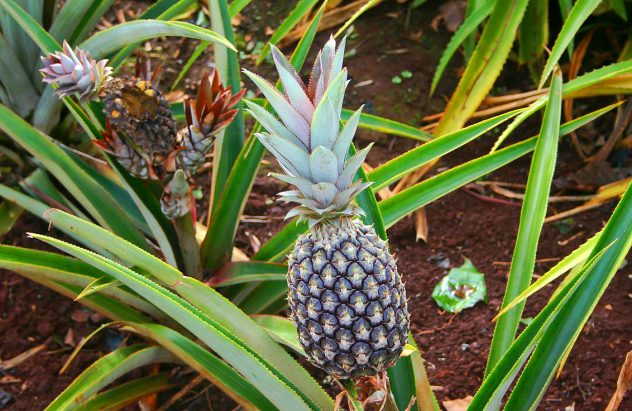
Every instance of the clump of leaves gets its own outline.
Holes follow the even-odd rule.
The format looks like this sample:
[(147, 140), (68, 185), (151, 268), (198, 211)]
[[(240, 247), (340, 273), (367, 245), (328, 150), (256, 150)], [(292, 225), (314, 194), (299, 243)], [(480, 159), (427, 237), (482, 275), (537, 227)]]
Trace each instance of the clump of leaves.
[(451, 313), (458, 313), (464, 309), (472, 307), (480, 301), (485, 301), (487, 297), (487, 288), (485, 283), (484, 274), (478, 271), (478, 270), (469, 259), (465, 258), (464, 264), (460, 267), (451, 269), (449, 273), (436, 285), (431, 296), (442, 309)]

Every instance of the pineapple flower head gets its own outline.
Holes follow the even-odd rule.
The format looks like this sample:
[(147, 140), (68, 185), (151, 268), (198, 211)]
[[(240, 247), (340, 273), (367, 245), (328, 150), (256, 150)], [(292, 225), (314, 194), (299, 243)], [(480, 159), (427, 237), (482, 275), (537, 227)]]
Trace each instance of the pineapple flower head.
[(168, 169), (171, 161), (175, 158), (173, 154), (177, 144), (176, 121), (171, 110), (169, 102), (156, 86), (154, 82), (159, 71), (152, 72), (149, 60), (141, 55), (137, 60), (135, 77), (127, 75), (114, 78), (103, 86), (99, 95), (105, 116), (119, 134), (125, 135), (129, 141), (133, 143), (135, 149), (147, 157), (151, 163), (160, 173)]
[(185, 104), (186, 127), (179, 132), (179, 143), (181, 147), (178, 156), (178, 164), (190, 174), (194, 173), (203, 163), (217, 135), (233, 121), (238, 111), (235, 107), (246, 91), (242, 90), (236, 94), (232, 94), (230, 88), (222, 86), (217, 70), (213, 70), (210, 74), (204, 73), (199, 86), (197, 95), (195, 99), (188, 99)]
[(272, 54), (285, 94), (256, 74), (244, 71), (260, 89), (276, 113), (278, 118), (255, 103), (246, 101), (250, 114), (268, 131), (255, 134), (263, 145), (276, 157), (285, 173), (272, 175), (298, 189), (280, 193), (280, 199), (300, 204), (288, 213), (287, 218), (297, 216), (313, 225), (324, 220), (336, 221), (338, 217), (362, 215), (361, 210), (352, 200), (371, 183), (354, 181), (354, 177), (370, 150), (370, 145), (347, 160), (347, 154), (358, 125), (362, 108), (356, 111), (341, 129), (340, 122), (343, 100), (347, 82), (347, 69), (342, 67), (345, 43), (344, 38), (338, 47), (332, 37), (319, 53), (314, 62), (309, 83), (305, 85), (294, 68), (276, 47), (272, 46)]
[(187, 181), (186, 173), (181, 169), (177, 169), (172, 178), (164, 188), (160, 201), (163, 214), (169, 218), (173, 219), (180, 218), (186, 215), (190, 212), (194, 211), (193, 203), (193, 198), (191, 188)]
[(80, 100), (85, 101), (89, 100), (97, 96), (103, 84), (111, 79), (112, 70), (107, 64), (107, 60), (103, 60), (97, 61), (91, 58), (88, 52), (77, 48), (73, 51), (69, 44), (64, 40), (63, 47), (63, 51), (58, 51), (41, 58), (44, 66), (40, 71), (43, 75), (43, 82), (57, 86), (55, 93), (60, 97), (64, 97), (73, 95), (77, 95)]
[(154, 170), (148, 157), (134, 147), (134, 146), (124, 135), (120, 135), (112, 126), (110, 122), (106, 120), (106, 130), (101, 132), (103, 139), (93, 141), (97, 146), (114, 157), (121, 166), (129, 172), (132, 176), (144, 179), (149, 179), (156, 180), (158, 178)]

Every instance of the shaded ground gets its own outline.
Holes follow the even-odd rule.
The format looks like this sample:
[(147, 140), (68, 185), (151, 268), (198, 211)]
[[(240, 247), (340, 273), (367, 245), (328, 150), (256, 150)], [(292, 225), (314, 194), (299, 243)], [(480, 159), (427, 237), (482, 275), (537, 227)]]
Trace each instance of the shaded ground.
[[(474, 394), (481, 381), (493, 327), (491, 321), (501, 302), (519, 220), (520, 207), (485, 202), (462, 191), (456, 191), (427, 207), (430, 231), (429, 244), (416, 242), (412, 219), (405, 219), (389, 231), (392, 252), (397, 255), (399, 268), (407, 284), (414, 336), (427, 362), (429, 376), (439, 400), (460, 398)], [(456, 84), (455, 70), (460, 62), (450, 67), (436, 97), (427, 98), (432, 72), (450, 35), (442, 30), (435, 32), (428, 26), (433, 17), (420, 10), (413, 13), (408, 27), (403, 26), (407, 15), (403, 6), (385, 5), (362, 18), (355, 26), (359, 36), (350, 38), (348, 50), (355, 50), (347, 61), (352, 79), (347, 106), (366, 105), (366, 111), (412, 124), (418, 124), (422, 116), (440, 111), (445, 103), (443, 95), (453, 90)], [(12, 394), (17, 400), (2, 409), (23, 410), (42, 409), (82, 370), (107, 351), (119, 336), (103, 334), (87, 345), (64, 376), (57, 374), (70, 353), (65, 341), (69, 329), (73, 330), (75, 341), (92, 331), (101, 319), (88, 317), (79, 305), (13, 274), (3, 272), (0, 276), (0, 358), (5, 360), (45, 342), (47, 348), (9, 372), (20, 382), (0, 385), (0, 389)], [(632, 319), (628, 313), (632, 293), (632, 271), (629, 265), (617, 273), (580, 337), (560, 377), (547, 392), (540, 408), (544, 410), (564, 410), (573, 405), (576, 410), (598, 410), (604, 408), (614, 389), (618, 372), (626, 353), (632, 349)], [(466, 256), (486, 275), (490, 301), (454, 316), (441, 312), (431, 299), (432, 288), (449, 269), (437, 267), (437, 261), (449, 260), (449, 267), (459, 266)], [(237, 244), (250, 255), (257, 238), (263, 243), (280, 228), (287, 207), (276, 203), (274, 195), (282, 187), (265, 176), (265, 172), (276, 166), (272, 161), (262, 168), (245, 211), (248, 216), (266, 216), (264, 223), (243, 223)], [(545, 225), (537, 258), (552, 259), (565, 256), (602, 227), (613, 209), (611, 205), (576, 216), (568, 231), (553, 224)], [(367, 162), (374, 166), (415, 146), (415, 142), (361, 130), (357, 144), (361, 146), (377, 141)], [(454, 166), (488, 152), (495, 136), (489, 135), (444, 158), (437, 169)], [(530, 159), (525, 158), (485, 178), (497, 181), (525, 183)], [(33, 240), (25, 239), (23, 234), (28, 231), (45, 232), (46, 226), (31, 217), (24, 217), (14, 234), (4, 239), (3, 243), (35, 246)], [(215, 409), (229, 409), (229, 405), (215, 393), (204, 394), (176, 409), (208, 409), (209, 400)], [(580, 167), (569, 144), (562, 144), (557, 175), (563, 175)], [(549, 287), (529, 300), (525, 318), (534, 315), (546, 302), (554, 287)], [(526, 87), (525, 80), (511, 76), (516, 67), (509, 64), (500, 82), (506, 89)], [(611, 117), (584, 131), (588, 136), (608, 135), (612, 122)], [(264, 5), (247, 15), (243, 25), (245, 31), (257, 25), (257, 14), (266, 17)], [(537, 132), (538, 124), (532, 123), (519, 130), (513, 138), (525, 138)], [(414, 76), (395, 86), (391, 79), (406, 69)], [(166, 52), (171, 53), (184, 45), (180, 42), (163, 44)], [(543, 274), (554, 262), (536, 265), (536, 274)], [(185, 44), (178, 58), (183, 60), (192, 47)], [(620, 409), (632, 409), (632, 400), (628, 396)], [(165, 67), (167, 76), (177, 67), (178, 61)], [(194, 78), (205, 66), (199, 63), (191, 73)], [(322, 45), (328, 36), (319, 34), (317, 45)], [(369, 80), (374, 82), (364, 87), (354, 87)], [(271, 73), (270, 67), (263, 66), (259, 71)], [(205, 55), (201, 62), (208, 62), (211, 57)], [(548, 213), (560, 211), (555, 205)]]

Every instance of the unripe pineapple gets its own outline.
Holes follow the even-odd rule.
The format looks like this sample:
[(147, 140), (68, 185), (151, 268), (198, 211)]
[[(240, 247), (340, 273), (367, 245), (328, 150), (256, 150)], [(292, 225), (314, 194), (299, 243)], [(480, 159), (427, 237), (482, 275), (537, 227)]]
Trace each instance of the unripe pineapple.
[(279, 117), (280, 121), (260, 106), (247, 101), (250, 113), (267, 129), (268, 133), (258, 133), (257, 138), (276, 157), (286, 174), (272, 174), (281, 180), (296, 186), (297, 190), (280, 193), (282, 199), (300, 204), (287, 214), (309, 222), (309, 232), (299, 238), (289, 258), (288, 287), (291, 316), (297, 327), (300, 342), (312, 362), (335, 377), (345, 379), (376, 375), (396, 362), (406, 344), (409, 324), (405, 289), (387, 243), (377, 236), (373, 227), (363, 224), (358, 217), (363, 213), (353, 199), (370, 184), (352, 180), (369, 151), (370, 145), (347, 160), (347, 154), (360, 118), (361, 109), (355, 112), (343, 128), (339, 127), (343, 98), (347, 83), (347, 71), (342, 67), (344, 40), (337, 49), (332, 37), (316, 57), (309, 85), (305, 85), (293, 68), (277, 48), (272, 47), (273, 57), (285, 91), (285, 96), (256, 74), (245, 72), (262, 91)]
[(177, 157), (178, 166), (182, 168), (190, 175), (201, 167), (218, 134), (232, 122), (236, 115), (238, 110), (234, 109), (246, 91), (244, 89), (233, 96), (231, 89), (222, 85), (217, 71), (213, 70), (211, 74), (203, 73), (196, 99), (188, 99), (185, 104), (186, 127), (180, 131), (179, 138), (180, 150)]

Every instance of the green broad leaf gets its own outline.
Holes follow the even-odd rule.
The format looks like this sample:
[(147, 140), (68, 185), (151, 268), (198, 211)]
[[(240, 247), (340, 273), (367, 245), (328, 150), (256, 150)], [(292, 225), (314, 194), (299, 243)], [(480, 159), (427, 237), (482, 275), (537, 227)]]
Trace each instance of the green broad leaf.
[(400, 179), (410, 172), (416, 169), (420, 166), (428, 162), (441, 157), (494, 129), (503, 123), (519, 114), (522, 110), (514, 110), (477, 123), (457, 131), (434, 139), (424, 144), (390, 160), (371, 171), (368, 175), (368, 181), (373, 181), (372, 190), (376, 192)]
[(172, 18), (176, 15), (173, 11), (174, 8), (187, 7), (195, 4), (195, 0), (158, 0), (144, 11), (139, 17), (139, 19), (158, 19), (162, 16), (168, 15), (168, 18)]
[(247, 5), (251, 3), (252, 0), (234, 0), (230, 2), (229, 7), (229, 13), (232, 19), (233, 16), (234, 17), (242, 11)]
[(632, 244), (632, 210), (632, 190), (629, 186), (610, 219), (588, 259), (595, 260), (603, 252), (590, 273), (564, 305), (543, 336), (529, 361), (526, 365), (506, 405), (507, 409), (532, 409), (536, 407), (554, 376), (559, 365), (572, 346), (610, 282), (628, 253)]
[(527, 5), (528, 0), (507, 0), (505, 1), (496, 1), (493, 9), (474, 52), (463, 74), (457, 87), (450, 100), (443, 116), (434, 132), (437, 137), (459, 130), (475, 111), (491, 89), (499, 74), (508, 56)]
[(24, 209), (15, 203), (8, 201), (2, 201), (0, 204), (0, 237), (2, 237), (12, 230), (13, 227), (19, 218), (22, 214)]
[[(429, 178), (387, 199), (380, 201), (380, 206), (387, 229), (410, 213), (461, 187), (486, 175), (534, 150), (537, 138), (533, 137), (498, 151), (465, 163)], [(614, 104), (595, 111), (562, 125), (560, 135), (564, 136), (615, 108), (618, 104)]]
[(124, 240), (97, 226), (55, 209), (47, 215), (56, 227), (63, 227), (82, 237), (92, 239), (123, 261), (155, 276), (160, 282), (170, 285), (185, 299), (199, 309), (212, 320), (217, 322), (247, 344), (277, 368), (321, 407), (326, 409), (331, 406), (332, 401), (314, 379), (262, 330), (246, 315), (233, 304), (210, 287), (192, 278), (184, 276), (175, 268)]
[[(0, 197), (1, 197), (23, 208), (35, 216), (44, 220), (47, 221), (44, 216), (45, 212), (50, 209), (50, 206), (23, 193), (8, 187), (0, 184)], [(106, 251), (92, 244), (84, 243), (89, 247), (96, 251), (107, 253)], [(73, 233), (66, 232), (67, 235), (73, 236)], [(78, 240), (83, 241), (80, 238), (72, 237)]]
[[(126, 184), (126, 180), (122, 174), (118, 172), (120, 168), (116, 167), (119, 163), (112, 159), (108, 159), (115, 174), (102, 174), (92, 166), (81, 159), (77, 154), (66, 147), (64, 147), (67, 154), (71, 158), (91, 177), (110, 194), (123, 210), (126, 215), (133, 221), (134, 225), (147, 234), (151, 236), (152, 232), (146, 221), (145, 215), (139, 209), (138, 202), (134, 201), (133, 197), (136, 193), (133, 189)], [(145, 203), (151, 201), (148, 197)], [(76, 215), (81, 216), (76, 211)], [(167, 254), (162, 248), (163, 253)]]
[(540, 312), (535, 318), (531, 320), (524, 330), (512, 344), (507, 351), (485, 379), (482, 385), (474, 397), (470, 405), (471, 409), (500, 410), (505, 395), (516, 378), (521, 369), (541, 339), (544, 332), (551, 327), (553, 321), (559, 313), (561, 307), (568, 302), (572, 295), (591, 272), (599, 258), (604, 255), (602, 251), (587, 264), (566, 284), (562, 288)]
[(110, 410), (121, 409), (127, 406), (132, 406), (145, 397), (168, 390), (176, 386), (169, 381), (169, 373), (160, 373), (126, 382), (108, 390), (98, 394), (73, 409), (76, 411)]
[[(213, 211), (226, 185), (226, 181), (244, 144), (245, 132), (244, 118), (241, 101), (234, 107), (239, 110), (232, 123), (216, 138), (214, 150), (215, 154), (213, 165), (211, 193), (209, 214)], [(221, 44), (215, 42), (214, 47), (215, 64), (221, 81), (230, 87), (233, 94), (237, 94), (241, 89), (241, 72), (237, 50), (233, 47), (228, 48)], [(224, 36), (230, 44), (235, 44), (235, 38), (228, 7), (227, 0), (209, 0), (212, 28), (218, 33)]]
[(96, 27), (100, 20), (110, 8), (114, 2), (114, 0), (100, 0), (98, 1), (92, 1), (91, 6), (81, 18), (81, 20), (74, 26), (74, 30), (69, 38), (67, 38), (69, 44), (76, 44), (84, 40)]
[(237, 304), (246, 314), (250, 315), (268, 313), (266, 314), (276, 313), (279, 311), (278, 304), (280, 301), (284, 303), (282, 306), (284, 307), (287, 299), (287, 281), (279, 281), (275, 282), (271, 282), (261, 283), (254, 286), (251, 292), (247, 293), (241, 297), (242, 301)]
[(105, 192), (97, 182), (91, 178), (49, 137), (35, 129), (25, 121), (6, 107), (0, 104), (0, 129), (42, 163), (65, 187), (99, 223), (144, 248), (150, 250), (149, 246), (139, 230), (134, 227), (120, 207), (109, 194)]
[[(0, 6), (6, 11), (43, 51), (48, 52), (53, 52), (61, 49), (60, 45), (50, 36), (37, 20), (32, 17), (26, 10), (13, 0), (0, 0)], [(29, 67), (29, 65), (25, 65), (25, 67)]]
[(289, 251), (296, 241), (299, 235), (307, 231), (308, 227), (306, 222), (297, 223), (297, 220), (292, 220), (264, 244), (260, 249), (252, 258), (254, 260), (276, 262), (282, 261), (286, 258)]
[(97, 0), (69, 0), (64, 3), (49, 30), (50, 35), (59, 42), (69, 39), (77, 26), (77, 22), (79, 22), (95, 4), (101, 2)]
[(627, 14), (626, 9), (625, 0), (607, 0), (607, 2), (612, 10), (618, 15), (625, 21), (627, 22)]
[(235, 50), (234, 46), (225, 38), (214, 32), (189, 23), (181, 22), (153, 20), (138, 20), (117, 25), (105, 30), (98, 32), (77, 46), (87, 51), (96, 59), (103, 58), (130, 43), (140, 42), (163, 36), (175, 36), (184, 37), (221, 44), (232, 50)]
[(296, 326), (290, 319), (274, 315), (254, 315), (252, 317), (257, 324), (262, 328), (267, 331), (272, 338), (279, 343), (291, 349), (304, 357), (307, 357), (299, 341)]
[(214, 287), (225, 287), (230, 285), (271, 281), (286, 283), (286, 277), (288, 269), (287, 265), (263, 262), (234, 262), (226, 265), (221, 270), (216, 276), (212, 278), (213, 282), (210, 284)]
[(49, 404), (46, 410), (59, 410), (72, 409), (89, 397), (108, 385), (121, 376), (133, 370), (149, 364), (173, 362), (175, 358), (167, 351), (160, 347), (150, 347), (143, 345), (135, 345), (127, 347), (120, 348), (102, 357), (89, 367), (81, 374), (57, 397)]
[[(163, 21), (167, 21), (171, 20), (192, 7), (197, 7), (197, 0), (159, 0), (141, 14), (138, 18), (138, 20), (146, 20), (151, 19)], [(130, 44), (126, 44), (109, 62), (110, 65), (116, 69), (121, 65), (126, 58), (130, 56), (133, 52), (141, 43), (137, 42), (133, 42)]]
[(174, 227), (170, 220), (167, 219), (161, 209), (159, 198), (153, 193), (150, 187), (141, 180), (133, 177), (116, 161), (106, 154), (109, 163), (117, 174), (130, 197), (137, 207), (148, 227), (151, 233), (158, 244), (165, 259), (171, 266), (177, 267), (177, 260), (176, 255), (179, 245), (176, 240), (178, 237)]
[[(573, 4), (573, 0), (558, 0), (559, 7), (562, 21), (566, 21), (569, 15)], [(574, 49), (574, 44), (572, 40), (567, 49), (568, 59), (572, 58), (573, 53)]]
[(189, 366), (209, 381), (246, 410), (276, 410), (275, 406), (250, 383), (222, 360), (190, 339), (170, 328), (156, 324), (126, 322), (125, 327), (145, 338), (151, 339), (169, 352), (181, 361)]
[(12, 99), (12, 106), (21, 116), (26, 117), (33, 109), (37, 103), (39, 96), (37, 91), (31, 82), (30, 76), (25, 72), (24, 68), (20, 64), (16, 64), (18, 58), (4, 36), (0, 32), (0, 82)]
[[(450, 193), (466, 184), (476, 180), (500, 168), (533, 151), (537, 138), (533, 137), (498, 151), (465, 163), (429, 178), (379, 203), (385, 225), (387, 229), (412, 212)], [(258, 260), (275, 261), (282, 261), (287, 253), (294, 243), (299, 235), (307, 231), (307, 224), (296, 225), (296, 221), (291, 221), (267, 242), (253, 258)], [(565, 136), (617, 107), (621, 103), (615, 103), (575, 119), (561, 126), (560, 135)]]
[(553, 71), (560, 58), (568, 46), (573, 40), (581, 26), (597, 7), (601, 2), (601, 0), (577, 0), (573, 6), (563, 25), (554, 44), (549, 57), (547, 60), (540, 79), (539, 87), (541, 89)]
[(44, 169), (38, 168), (32, 172), (29, 176), (20, 182), (20, 187), (29, 195), (35, 199), (46, 202), (49, 207), (55, 207), (66, 210), (70, 209), (73, 214), (85, 219), (89, 218), (76, 205), (69, 201), (67, 197), (63, 195)]
[(487, 289), (484, 274), (478, 271), (478, 270), (469, 259), (465, 258), (464, 264), (458, 268), (452, 268), (447, 275), (443, 277), (435, 287), (432, 293), (432, 296), (436, 303), (444, 310), (451, 313), (457, 313), (465, 309), (470, 308), (477, 304), (478, 302), (487, 300)]
[[(432, 140), (433, 136), (426, 132), (422, 131), (415, 127), (392, 120), (370, 114), (362, 113), (360, 117), (359, 127), (362, 128), (387, 134), (394, 135), (424, 142)], [(347, 121), (355, 111), (343, 108), (341, 118), (343, 121)]]
[[(98, 278), (105, 276), (103, 272), (97, 271), (91, 266), (81, 261), (58, 254), (4, 245), (0, 245), (0, 268), (14, 271), (23, 276), (51, 288), (74, 300), (91, 283)], [(150, 321), (141, 312), (161, 320), (168, 319), (158, 309), (124, 287), (105, 288), (101, 293), (92, 294), (82, 299), (81, 303), (114, 320), (121, 320), (145, 322)]]
[(497, 314), (496, 318), (500, 317), (506, 312), (511, 309), (517, 304), (525, 300), (542, 289), (547, 285), (551, 283), (561, 276), (575, 267), (581, 266), (588, 258), (599, 238), (600, 232), (584, 243), (570, 254), (560, 261), (548, 271), (534, 282), (510, 303)]
[[(365, 213), (363, 220), (365, 224), (372, 225), (379, 237), (386, 241), (387, 241), (387, 236), (386, 231), (377, 200), (373, 192), (369, 189), (365, 189), (356, 197), (356, 201)], [(364, 169), (361, 166), (356, 173), (355, 180), (370, 181)], [(353, 142), (349, 148), (349, 158), (350, 158), (357, 153)]]
[[(218, 200), (215, 206), (209, 222), (207, 235), (201, 246), (201, 254), (203, 265), (211, 271), (216, 271), (226, 262), (230, 261), (235, 236), (241, 215), (265, 151), (263, 145), (251, 133), (240, 153), (227, 179), (223, 194)], [(324, 9), (323, 5), (298, 44), (291, 58), (291, 64), (300, 71), (316, 33)], [(253, 129), (253, 133), (261, 130), (261, 126), (257, 124)], [(216, 241), (215, 238), (222, 238), (222, 241)]]
[(318, 0), (299, 0), (296, 5), (290, 13), (273, 33), (269, 41), (265, 45), (257, 57), (255, 64), (258, 66), (263, 62), (270, 52), (270, 44), (275, 45), (287, 35), (312, 9), (318, 2)]
[(447, 66), (451, 59), (463, 42), (467, 40), (471, 34), (475, 32), (480, 25), (491, 13), (495, 5), (494, 1), (487, 1), (474, 12), (466, 17), (465, 19), (451, 38), (448, 44), (442, 54), (432, 80), (430, 94), (432, 96)]
[(75, 298), (76, 301), (96, 292), (100, 292), (111, 287), (118, 287), (121, 283), (117, 280), (113, 279), (109, 276), (105, 276), (96, 279), (86, 286), (82, 292)]
[[(562, 75), (559, 71), (552, 79), (548, 102), (534, 152), (528, 177), (524, 200), (522, 206), (518, 231), (517, 235), (506, 288), (501, 309), (510, 303), (530, 285), (534, 271), (538, 241), (547, 211), (549, 194), (555, 169), (560, 130), (562, 91)], [(495, 328), (487, 364), (486, 373), (490, 371), (514, 340), (523, 311), (525, 302), (520, 302), (502, 316), (498, 320)]]
[[(183, 326), (234, 367), (262, 392), (274, 404), (278, 407), (289, 407), (296, 410), (311, 409), (317, 409), (316, 405), (300, 391), (295, 391), (296, 385), (272, 366), (257, 352), (237, 338), (226, 329), (189, 303), (158, 284), (127, 268), (95, 253), (47, 236), (32, 235), (59, 249), (85, 261), (119, 280), (160, 309)], [(189, 283), (190, 278), (183, 278), (184, 285)]]
[[(14, 24), (14, 20), (5, 13), (0, 12), (1, 30), (10, 44), (12, 49), (17, 53), (18, 61), (15, 61), (27, 70), (39, 63), (37, 47), (31, 40), (26, 32), (22, 30), (19, 24)], [(41, 25), (43, 16), (43, 5), (41, 0), (20, 0), (19, 6), (22, 7), (26, 15), (36, 23)], [(31, 72), (33, 82), (39, 81), (39, 73)]]
[(440, 411), (439, 405), (429, 382), (424, 361), (411, 333), (409, 332), (407, 348), (412, 346), (410, 354), (406, 356), (402, 355), (395, 365), (388, 370), (390, 388), (398, 409), (405, 411), (410, 404), (411, 398), (416, 397), (416, 400), (411, 409), (422, 411)]
[(38, 101), (32, 116), (31, 122), (33, 126), (45, 133), (49, 133), (59, 123), (61, 111), (63, 103), (55, 93), (53, 88), (51, 86), (47, 85), (44, 89)]
[(548, 42), (549, 28), (549, 11), (548, 13), (549, 4), (549, 0), (531, 0), (528, 5), (521, 25), (519, 29), (519, 62), (522, 64), (527, 63), (530, 69), (536, 67), (540, 60), (544, 52)]

